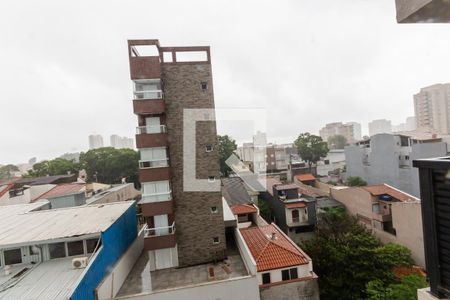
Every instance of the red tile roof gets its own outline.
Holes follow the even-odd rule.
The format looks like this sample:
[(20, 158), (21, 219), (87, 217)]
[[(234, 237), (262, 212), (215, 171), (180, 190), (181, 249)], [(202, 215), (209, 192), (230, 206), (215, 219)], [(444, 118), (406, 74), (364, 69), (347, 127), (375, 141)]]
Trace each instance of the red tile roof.
[(294, 208), (301, 208), (306, 207), (306, 204), (303, 202), (298, 202), (294, 203), (287, 203), (285, 204), (285, 208), (291, 209)]
[(372, 196), (389, 195), (394, 198), (402, 202), (414, 201), (418, 201), (419, 199), (392, 187), (386, 184), (382, 184), (380, 185), (376, 185), (363, 187), (363, 190), (364, 189), (369, 192)]
[(0, 187), (0, 197), (1, 197), (9, 191), (14, 185), (14, 183), (10, 183), (8, 184), (7, 184), (3, 186)]
[(77, 193), (81, 191), (85, 188), (85, 184), (83, 183), (70, 183), (66, 184), (60, 184), (56, 186), (52, 189), (42, 195), (34, 200), (35, 201), (41, 199), (46, 199), (58, 197), (71, 194)]
[(251, 204), (239, 204), (231, 207), (231, 209), (234, 215), (246, 214), (255, 213), (257, 212), (257, 209)]
[[(266, 226), (245, 228), (239, 229), (257, 265), (257, 271), (263, 271), (284, 268), (292, 266), (307, 264), (309, 262), (309, 258), (288, 238), (275, 225), (271, 224)], [(275, 233), (275, 239), (272, 239), (272, 234)]]
[(316, 180), (316, 179), (312, 174), (308, 173), (304, 174), (300, 174), (295, 176), (296, 179), (300, 181), (309, 181)]

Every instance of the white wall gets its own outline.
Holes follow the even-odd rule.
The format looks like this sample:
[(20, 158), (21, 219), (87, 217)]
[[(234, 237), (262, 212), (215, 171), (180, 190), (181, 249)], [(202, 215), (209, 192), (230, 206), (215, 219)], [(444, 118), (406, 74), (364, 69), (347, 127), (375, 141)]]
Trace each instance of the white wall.
[(309, 264), (304, 264), (306, 265), (295, 266), (287, 268), (278, 269), (262, 272), (258, 272), (257, 278), (258, 280), (258, 284), (261, 285), (262, 283), (262, 274), (267, 273), (269, 272), (270, 274), (271, 283), (280, 282), (282, 281), (282, 270), (288, 270), (293, 268), (297, 268), (298, 278), (306, 277), (310, 277), (312, 274), (311, 275)]
[(144, 230), (142, 229), (138, 236), (129, 248), (122, 256), (112, 269), (110, 274), (106, 276), (96, 289), (95, 291), (98, 300), (106, 299), (110, 299), (116, 296), (126, 278), (137, 260), (142, 252), (144, 244)]
[(255, 276), (247, 276), (219, 281), (215, 281), (181, 288), (166, 290), (160, 292), (156, 292), (152, 294), (143, 294), (126, 297), (116, 298), (117, 299), (150, 300), (172, 300), (176, 299), (189, 300), (226, 300), (230, 299), (237, 300), (259, 300), (260, 298), (258, 284)]

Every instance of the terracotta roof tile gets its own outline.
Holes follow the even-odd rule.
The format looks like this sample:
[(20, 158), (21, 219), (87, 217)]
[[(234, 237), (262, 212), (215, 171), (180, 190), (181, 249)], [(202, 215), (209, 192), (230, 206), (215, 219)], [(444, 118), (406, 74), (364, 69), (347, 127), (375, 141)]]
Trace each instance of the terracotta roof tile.
[(239, 204), (231, 207), (231, 209), (234, 215), (245, 214), (256, 213), (257, 211), (257, 210), (253, 205), (249, 204)]
[[(306, 264), (309, 262), (307, 256), (296, 247), (277, 227), (272, 224), (266, 226), (245, 228), (239, 229), (257, 265), (257, 271), (261, 271), (284, 268), (291, 266)], [(275, 239), (271, 238), (273, 233), (275, 233)]]
[(392, 187), (386, 184), (383, 184), (379, 185), (375, 185), (363, 187), (366, 191), (367, 191), (373, 196), (388, 195), (402, 202), (414, 201), (418, 201), (419, 199), (417, 198)]
[(14, 183), (10, 183), (3, 186), (0, 186), (0, 197), (1, 197), (5, 194), (13, 187), (14, 187)]
[(309, 181), (316, 180), (316, 179), (312, 174), (308, 173), (304, 174), (300, 174), (295, 176), (296, 179), (300, 181)]
[(306, 207), (306, 204), (303, 202), (298, 202), (294, 203), (287, 203), (285, 204), (285, 208), (291, 209), (294, 208), (301, 208)]

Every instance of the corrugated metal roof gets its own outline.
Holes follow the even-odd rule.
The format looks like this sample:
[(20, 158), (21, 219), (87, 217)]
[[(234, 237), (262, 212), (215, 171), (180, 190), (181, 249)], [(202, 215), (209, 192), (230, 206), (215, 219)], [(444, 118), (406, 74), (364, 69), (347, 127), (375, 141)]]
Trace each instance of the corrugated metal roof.
[(229, 178), (221, 178), (223, 186), (222, 191), (222, 195), (230, 206), (240, 204), (244, 204), (253, 203), (245, 187), (244, 183), (241, 178), (237, 177), (233, 177)]
[(38, 202), (31, 204), (13, 205), (0, 207), (0, 248), (22, 245), (44, 243), (52, 240), (76, 236), (92, 234), (103, 232), (121, 216), (133, 203), (132, 201), (105, 204), (80, 206), (67, 208), (37, 211), (32, 211), (43, 204)]

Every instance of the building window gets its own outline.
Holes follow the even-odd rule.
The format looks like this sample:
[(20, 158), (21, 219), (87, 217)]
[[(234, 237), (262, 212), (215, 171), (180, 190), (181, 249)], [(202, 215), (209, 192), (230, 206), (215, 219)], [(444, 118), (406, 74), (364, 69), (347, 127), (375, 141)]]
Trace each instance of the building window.
[(207, 145), (205, 146), (206, 152), (212, 152), (213, 150), (213, 146), (211, 145)]
[(262, 284), (267, 284), (271, 283), (270, 273), (263, 273), (262, 276)]
[(208, 182), (215, 182), (215, 177), (213, 176), (209, 176), (208, 178)]
[(201, 82), (201, 87), (203, 91), (206, 91), (208, 89), (208, 85), (207, 82)]
[(282, 270), (282, 281), (290, 280), (299, 278), (298, 277), (297, 268), (290, 268), (292, 269)]
[(98, 243), (98, 249), (101, 245), (101, 240), (100, 240), (96, 238), (94, 239), (89, 239), (85, 241), (86, 243), (87, 254), (88, 253), (94, 253), (95, 250)]
[(211, 207), (211, 213), (215, 213), (213, 214), (218, 213), (218, 210), (216, 206), (212, 206), (214, 207)]
[(48, 246), (50, 255), (50, 259), (61, 258), (66, 257), (65, 244), (64, 242), (59, 242), (61, 243), (57, 243), (49, 244)]
[(292, 210), (291, 215), (292, 213), (292, 222), (295, 223), (299, 222), (299, 211), (295, 209), (296, 210)]
[(219, 237), (213, 237), (213, 244), (219, 244), (220, 242), (220, 241)]
[(409, 156), (407, 155), (405, 155), (405, 160), (409, 160)]
[(70, 242), (67, 243), (68, 252), (68, 256), (84, 255), (84, 249), (83, 242), (81, 239), (80, 241), (76, 241)]
[(18, 248), (16, 249), (5, 250), (4, 253), (4, 264), (7, 265), (19, 264), (22, 263), (22, 253), (20, 248)]

